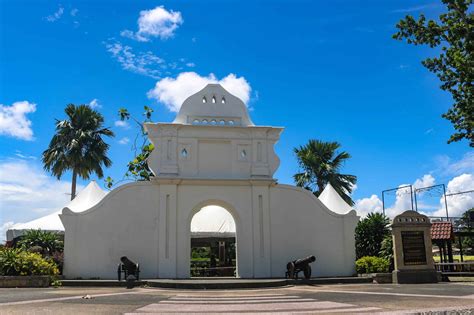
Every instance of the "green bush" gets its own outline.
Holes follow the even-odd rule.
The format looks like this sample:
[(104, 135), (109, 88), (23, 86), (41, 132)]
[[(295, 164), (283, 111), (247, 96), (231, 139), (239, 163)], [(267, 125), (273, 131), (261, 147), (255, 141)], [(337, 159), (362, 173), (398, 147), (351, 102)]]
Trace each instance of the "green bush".
[(51, 255), (55, 252), (62, 252), (64, 247), (63, 242), (58, 234), (53, 232), (48, 231), (44, 231), (40, 229), (35, 230), (28, 230), (24, 235), (22, 235), (17, 247), (27, 250), (31, 248), (40, 248), (43, 256), (47, 256)]
[(356, 269), (357, 273), (361, 274), (366, 273), (380, 273), (389, 272), (390, 262), (388, 259), (378, 257), (374, 256), (366, 256), (361, 258), (356, 261)]
[(384, 238), (388, 235), (390, 235), (389, 224), (389, 218), (380, 213), (369, 213), (367, 217), (358, 222), (355, 231), (356, 259), (366, 256), (378, 256), (381, 249), (381, 245)]
[(48, 259), (43, 258), (40, 254), (11, 248), (5, 248), (0, 251), (0, 275), (8, 276), (29, 275), (48, 275), (53, 276), (59, 274), (58, 268), (54, 262)]

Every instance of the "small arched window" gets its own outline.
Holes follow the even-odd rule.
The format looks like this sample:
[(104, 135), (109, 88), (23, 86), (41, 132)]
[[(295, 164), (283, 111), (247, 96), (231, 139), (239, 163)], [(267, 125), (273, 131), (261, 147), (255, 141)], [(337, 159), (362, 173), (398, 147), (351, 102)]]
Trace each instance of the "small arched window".
[(198, 125), (199, 124), (199, 120), (198, 119), (194, 119), (192, 123), (194, 125)]
[(210, 124), (212, 125), (216, 125), (217, 123), (218, 122), (214, 119), (212, 120), (211, 120)]
[(216, 99), (214, 95), (212, 98), (212, 103), (216, 103)]
[(184, 159), (185, 158), (188, 156), (188, 152), (187, 152), (186, 148), (183, 148), (181, 151), (181, 155)]
[(234, 125), (234, 121), (233, 120), (229, 120), (228, 122), (228, 126), (229, 125), (233, 126)]
[(206, 125), (208, 124), (208, 120), (207, 119), (203, 119), (201, 123), (201, 124)]
[(207, 103), (207, 100), (205, 96), (204, 96), (202, 100), (203, 103)]
[(225, 120), (220, 120), (219, 123), (221, 125), (225, 125)]
[(225, 104), (226, 101), (224, 97), (222, 97), (221, 102), (223, 104)]

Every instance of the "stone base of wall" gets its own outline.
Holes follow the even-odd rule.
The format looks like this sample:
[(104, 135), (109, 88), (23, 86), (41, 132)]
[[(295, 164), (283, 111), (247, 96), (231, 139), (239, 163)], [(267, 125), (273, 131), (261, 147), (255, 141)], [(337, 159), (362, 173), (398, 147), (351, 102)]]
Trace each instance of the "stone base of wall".
[(27, 287), (48, 287), (50, 284), (50, 276), (0, 276), (0, 287), (4, 288)]
[(393, 283), (398, 284), (405, 284), (426, 283), (436, 283), (440, 281), (441, 277), (439, 273), (434, 270), (393, 270), (392, 275)]

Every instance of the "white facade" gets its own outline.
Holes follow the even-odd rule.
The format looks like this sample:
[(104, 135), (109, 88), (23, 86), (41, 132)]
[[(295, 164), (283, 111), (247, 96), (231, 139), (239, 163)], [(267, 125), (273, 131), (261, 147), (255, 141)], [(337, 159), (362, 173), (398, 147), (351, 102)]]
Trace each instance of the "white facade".
[(92, 277), (111, 279), (116, 278), (116, 265), (122, 255), (140, 263), (143, 278), (187, 278), (190, 274), (190, 257), (191, 219), (201, 208), (211, 205), (221, 206), (231, 213), (235, 222), (237, 249), (237, 275), (243, 278), (285, 277), (286, 262), (313, 254), (317, 258), (313, 268), (313, 276), (347, 276), (353, 274), (355, 257), (354, 230), (358, 219), (355, 210), (343, 215), (331, 211), (310, 192), (293, 186), (277, 184), (273, 176), (279, 165), (279, 160), (273, 150), (283, 128), (256, 126), (251, 121), (244, 103), (217, 84), (211, 84), (186, 100), (173, 123), (146, 124), (149, 136), (156, 148), (148, 162), (156, 176), (152, 181), (131, 183), (114, 189), (97, 204), (84, 212), (75, 213), (65, 208), (60, 216), (65, 228), (65, 259), (64, 272), (67, 278), (81, 277), (85, 279)]

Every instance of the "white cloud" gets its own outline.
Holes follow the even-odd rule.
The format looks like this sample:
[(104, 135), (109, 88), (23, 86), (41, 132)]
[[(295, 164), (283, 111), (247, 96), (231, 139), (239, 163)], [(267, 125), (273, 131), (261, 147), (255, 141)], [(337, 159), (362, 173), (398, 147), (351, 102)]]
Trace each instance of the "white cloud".
[(378, 197), (378, 196), (374, 194), (374, 195), (370, 196), (372, 197), (359, 199), (356, 202), (355, 207), (359, 216), (364, 217), (369, 213), (373, 212), (377, 212), (381, 213), (382, 211), (382, 202)]
[(195, 63), (191, 62), (186, 63), (186, 66), (189, 67), (195, 67), (196, 66)]
[(70, 12), (71, 17), (72, 16), (76, 16), (79, 10), (77, 8), (73, 8)]
[(120, 35), (136, 40), (145, 42), (150, 40), (150, 38), (157, 37), (162, 39), (166, 39), (174, 36), (175, 31), (183, 22), (183, 21), (180, 11), (166, 10), (162, 5), (150, 10), (144, 10), (140, 12), (140, 16), (138, 20), (138, 31), (134, 33), (133, 31), (127, 30), (122, 31)]
[(470, 151), (463, 155), (461, 159), (454, 161), (447, 155), (443, 155), (436, 157), (437, 171), (444, 175), (449, 175), (456, 176), (465, 173), (474, 173), (474, 152)]
[(236, 77), (236, 75), (231, 73), (219, 81), (212, 73), (207, 76), (201, 76), (194, 72), (182, 72), (175, 78), (167, 77), (158, 81), (153, 89), (148, 92), (148, 97), (156, 100), (164, 104), (171, 112), (178, 112), (182, 104), (186, 98), (200, 90), (210, 83), (220, 83), (224, 88), (247, 104), (250, 98), (251, 87), (244, 77)]
[(31, 128), (32, 122), (25, 116), (29, 113), (32, 113), (36, 111), (36, 104), (25, 101), (14, 102), (11, 106), (0, 104), (0, 135), (5, 135), (25, 140), (33, 140), (33, 131)]
[(114, 125), (117, 127), (123, 128), (125, 129), (129, 129), (130, 127), (129, 123), (126, 121), (119, 120), (115, 121)]
[(427, 187), (435, 185), (435, 178), (430, 174), (426, 174), (421, 178), (416, 180), (413, 185), (415, 189)]
[(393, 10), (392, 13), (410, 13), (424, 10), (429, 9), (435, 8), (440, 6), (440, 5), (436, 3), (431, 3), (433, 4), (428, 4), (416, 6), (405, 8)]
[(129, 143), (130, 139), (128, 137), (124, 137), (122, 138), (117, 142), (120, 144), (125, 145)]
[[(1, 205), (0, 226), (4, 225), (9, 222), (25, 222), (54, 212), (60, 209), (69, 202), (70, 198), (71, 183), (68, 181), (59, 181), (45, 174), (39, 163), (30, 160), (14, 159), (0, 161), (0, 197)], [(78, 185), (79, 192), (84, 186)]]
[(64, 12), (64, 8), (60, 6), (57, 11), (50, 15), (45, 18), (48, 22), (54, 22), (60, 19), (62, 16)]
[[(408, 184), (402, 184), (397, 187), (401, 187), (396, 191), (392, 191), (395, 195), (395, 202), (391, 205), (389, 204), (390, 200), (388, 194), (386, 197), (385, 211), (386, 215), (392, 218), (404, 211), (412, 209), (410, 190), (410, 187), (402, 188)], [(375, 195), (373, 195), (369, 198), (364, 198), (356, 200), (356, 208), (359, 215), (364, 216), (371, 212), (383, 212), (383, 205), (381, 200)], [(415, 180), (413, 184), (413, 189), (431, 186), (435, 185), (435, 178), (430, 174), (426, 174), (420, 178)], [(423, 206), (421, 203), (419, 206)]]
[(97, 99), (92, 99), (94, 100), (90, 101), (89, 106), (94, 109), (101, 108), (102, 106), (99, 102), (99, 100)]
[(112, 57), (120, 63), (123, 69), (129, 71), (150, 77), (155, 79), (159, 79), (163, 70), (167, 67), (164, 60), (154, 54), (150, 51), (144, 52), (134, 53), (132, 48), (130, 46), (124, 45), (120, 42), (116, 41), (114, 42), (106, 42), (105, 45), (109, 53), (111, 53)]
[[(447, 196), (447, 201), (449, 216), (452, 217), (457, 217), (461, 216), (464, 212), (474, 207), (474, 191), (469, 193), (459, 194), (455, 195)], [(454, 193), (470, 191), (474, 190), (474, 174), (463, 174), (456, 177), (449, 181), (446, 188), (447, 194)], [(433, 213), (434, 216), (446, 216), (446, 209), (445, 204), (443, 196), (440, 200), (440, 205), (438, 210)]]

